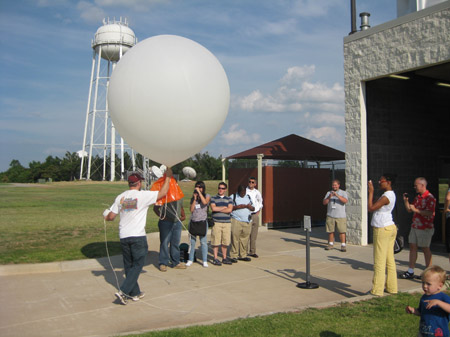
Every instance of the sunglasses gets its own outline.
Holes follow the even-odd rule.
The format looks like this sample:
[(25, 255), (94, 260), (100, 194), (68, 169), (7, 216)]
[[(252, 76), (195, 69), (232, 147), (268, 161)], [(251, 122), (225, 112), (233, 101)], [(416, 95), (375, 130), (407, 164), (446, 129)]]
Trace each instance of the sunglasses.
[(226, 188), (224, 187), (220, 187), (217, 189), (222, 190), (226, 190)]

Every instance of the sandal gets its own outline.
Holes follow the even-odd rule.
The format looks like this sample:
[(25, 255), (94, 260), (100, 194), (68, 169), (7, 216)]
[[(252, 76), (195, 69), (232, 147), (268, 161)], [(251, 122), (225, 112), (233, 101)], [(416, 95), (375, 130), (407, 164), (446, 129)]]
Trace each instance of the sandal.
[(399, 276), (402, 279), (413, 279), (414, 277), (414, 273), (411, 273), (407, 271), (405, 272)]

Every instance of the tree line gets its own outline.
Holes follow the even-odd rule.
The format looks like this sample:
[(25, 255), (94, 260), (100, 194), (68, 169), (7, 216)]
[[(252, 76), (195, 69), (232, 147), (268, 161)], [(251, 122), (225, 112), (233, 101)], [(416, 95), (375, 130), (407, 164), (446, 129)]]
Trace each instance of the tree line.
[[(80, 176), (81, 160), (76, 152), (72, 152), (67, 151), (63, 158), (48, 156), (44, 162), (34, 161), (30, 162), (27, 167), (23, 166), (17, 159), (12, 160), (8, 170), (0, 173), (0, 182), (7, 183), (34, 183), (39, 181), (40, 179), (56, 181), (71, 181), (78, 180)], [(222, 177), (222, 156), (216, 158), (206, 153), (199, 153), (188, 159), (172, 167), (173, 172), (183, 178), (182, 170), (186, 165), (194, 168), (197, 173), (196, 179), (201, 180), (220, 180)], [(103, 167), (105, 161), (108, 166), (107, 171), (111, 171), (109, 169), (110, 158), (104, 159), (98, 156), (93, 156), (91, 163), (91, 171), (90, 180), (103, 181)], [(124, 166), (126, 171), (132, 171), (132, 159), (129, 153), (125, 152), (124, 157)], [(143, 168), (142, 164), (144, 159), (140, 154), (136, 154), (136, 167)], [(120, 172), (121, 162), (118, 156), (115, 161), (116, 168), (116, 172)], [(159, 164), (150, 160), (149, 166), (160, 166)], [(110, 180), (110, 173), (108, 172), (105, 180)], [(228, 161), (225, 162), (226, 168), (229, 164)]]

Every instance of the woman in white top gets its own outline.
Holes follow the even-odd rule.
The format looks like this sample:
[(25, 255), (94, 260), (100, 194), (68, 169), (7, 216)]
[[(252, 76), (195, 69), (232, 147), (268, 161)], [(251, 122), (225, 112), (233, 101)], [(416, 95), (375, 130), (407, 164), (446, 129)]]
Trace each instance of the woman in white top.
[(373, 213), (371, 224), (373, 228), (374, 271), (373, 284), (372, 289), (370, 293), (376, 296), (383, 296), (385, 288), (388, 293), (394, 294), (397, 293), (397, 275), (394, 254), (394, 245), (397, 232), (397, 228), (392, 217), (392, 211), (395, 206), (396, 198), (395, 194), (391, 188), (395, 178), (390, 174), (383, 174), (378, 182), (380, 189), (385, 192), (374, 204), (373, 200), (374, 188), (372, 181), (368, 181), (368, 211)]

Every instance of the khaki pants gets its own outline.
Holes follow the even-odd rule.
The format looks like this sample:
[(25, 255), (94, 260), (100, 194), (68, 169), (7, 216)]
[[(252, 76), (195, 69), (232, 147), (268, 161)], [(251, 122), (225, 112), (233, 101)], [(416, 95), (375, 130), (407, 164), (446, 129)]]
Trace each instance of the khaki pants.
[(237, 220), (232, 218), (231, 221), (231, 247), (230, 256), (231, 258), (246, 257), (248, 249), (248, 244), (251, 228), (251, 223), (243, 222)]
[(259, 212), (257, 213), (252, 214), (252, 221), (249, 245), (250, 245), (249, 250), (249, 254), (256, 254), (256, 242), (258, 234), (259, 226)]
[(388, 293), (397, 293), (397, 274), (393, 248), (397, 232), (397, 229), (395, 225), (385, 227), (381, 228), (373, 227), (373, 243), (374, 267), (373, 286), (371, 292), (374, 295), (379, 296), (383, 296), (385, 288)]
[(211, 234), (211, 246), (229, 246), (231, 241), (231, 224), (229, 223), (214, 222), (214, 226), (212, 227)]

